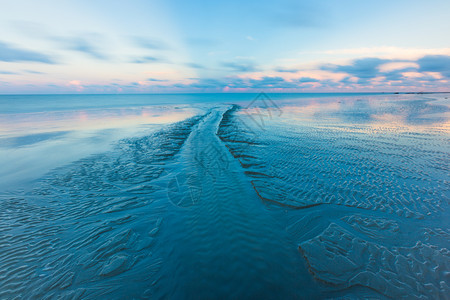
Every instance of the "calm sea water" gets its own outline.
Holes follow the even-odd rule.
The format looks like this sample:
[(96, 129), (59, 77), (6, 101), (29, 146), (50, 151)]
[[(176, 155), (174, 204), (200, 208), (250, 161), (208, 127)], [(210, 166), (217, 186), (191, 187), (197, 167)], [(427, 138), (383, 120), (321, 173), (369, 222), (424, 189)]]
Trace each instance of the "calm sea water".
[[(133, 94), (123, 95), (119, 94), (115, 95), (54, 95), (0, 95), (0, 113), (4, 114), (15, 113), (42, 112), (65, 110), (92, 109), (124, 107), (130, 107), (154, 105), (190, 104), (197, 103), (232, 103), (252, 101), (258, 94), (246, 93), (232, 93), (228, 94), (220, 93), (215, 94)], [(383, 95), (379, 93), (313, 93), (291, 94), (271, 94), (269, 97), (275, 100), (292, 99), (319, 98), (324, 98), (346, 96), (354, 96)]]
[[(146, 134), (153, 129), (159, 129), (161, 125), (173, 123), (205, 112), (213, 105), (221, 104), (240, 103), (246, 107), (258, 94), (167, 94), (151, 95), (0, 95), (0, 164), (4, 167), (0, 168), (0, 188), (13, 187), (20, 187), (26, 182), (40, 177), (52, 169), (92, 154), (108, 150), (113, 143), (125, 137)], [(274, 94), (270, 96), (276, 101), (310, 101), (307, 99), (332, 99), (340, 95), (354, 97), (373, 94)]]
[(339, 298), (445, 298), (449, 294), (450, 242), (450, 102), (447, 94), (409, 95), (375, 94), (184, 94), (180, 95), (70, 95), (0, 96), (0, 287), (0, 298), (156, 298), (185, 299), (240, 298), (284, 299)]

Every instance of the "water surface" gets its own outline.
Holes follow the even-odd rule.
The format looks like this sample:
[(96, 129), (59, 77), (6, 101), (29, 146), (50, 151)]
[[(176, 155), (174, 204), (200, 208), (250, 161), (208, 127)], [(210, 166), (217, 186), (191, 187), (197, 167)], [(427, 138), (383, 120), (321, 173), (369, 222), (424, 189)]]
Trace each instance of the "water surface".
[[(449, 293), (449, 229), (450, 104), (446, 94), (417, 95), (353, 94), (300, 95), (292, 94), (262, 95), (243, 94), (227, 95), (188, 95), (95, 96), (21, 96), (0, 99), (0, 154), (2, 166), (0, 192), (0, 298), (180, 298), (193, 299), (230, 298), (303, 299), (320, 298), (445, 298)], [(6, 104), (13, 98), (25, 106)]]

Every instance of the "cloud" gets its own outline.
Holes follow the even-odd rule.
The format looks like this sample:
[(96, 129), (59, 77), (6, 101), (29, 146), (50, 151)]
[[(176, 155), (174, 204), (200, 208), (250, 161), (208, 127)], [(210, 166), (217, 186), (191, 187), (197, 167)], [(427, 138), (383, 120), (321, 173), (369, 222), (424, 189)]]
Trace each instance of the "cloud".
[(44, 73), (39, 71), (31, 70), (23, 70), (24, 73), (35, 74), (46, 74)]
[(412, 48), (390, 47), (383, 46), (381, 47), (369, 47), (355, 48), (337, 49), (321, 51), (304, 51), (297, 53), (301, 55), (308, 54), (328, 55), (351, 56), (376, 57), (385, 59), (408, 60), (416, 60), (426, 55), (450, 55), (450, 48)]
[(145, 56), (143, 57), (137, 58), (131, 61), (133, 63), (141, 64), (148, 63), (158, 63), (165, 62), (165, 60), (164, 59), (152, 56)]
[(427, 75), (425, 75), (418, 79), (419, 81), (431, 83), (438, 81), (439, 79), (435, 77)]
[(338, 82), (348, 84), (371, 84), (372, 86), (408, 86), (412, 88), (421, 87), (425, 84), (430, 84), (446, 78), (450, 78), (450, 56), (444, 55), (427, 55), (415, 60), (405, 60), (401, 59), (395, 60), (390, 60), (378, 58), (366, 58), (353, 60), (349, 65), (335, 65), (329, 64), (320, 66), (321, 70), (337, 73), (346, 73), (349, 75)]
[(314, 78), (308, 77), (303, 77), (297, 80), (299, 81), (297, 82), (302, 83), (309, 83), (320, 82), (320, 80)]
[(8, 71), (0, 71), (0, 74), (7, 75), (17, 75), (20, 73)]
[(160, 40), (150, 38), (142, 37), (133, 37), (132, 39), (134, 43), (138, 46), (146, 49), (157, 50), (164, 50), (169, 49), (168, 45), (164, 42)]
[(146, 81), (155, 82), (165, 82), (168, 80), (153, 78), (149, 78), (145, 80), (148, 80)]
[(69, 82), (69, 86), (70, 85), (80, 86), (81, 84), (82, 83), (78, 80), (73, 80)]
[(391, 71), (404, 69), (408, 68), (412, 68), (416, 69), (420, 66), (416, 63), (411, 61), (406, 61), (404, 62), (389, 62), (384, 64), (380, 66), (379, 67), (380, 72), (387, 72)]
[(92, 42), (84, 38), (76, 37), (69, 37), (71, 38), (63, 37), (57, 37), (52, 39), (58, 42), (66, 49), (82, 53), (95, 59), (103, 60), (107, 60), (109, 58), (105, 54), (100, 51), (94, 46)]
[(80, 80), (72, 80), (68, 82), (67, 86), (71, 88), (74, 88), (76, 91), (81, 92), (85, 89), (85, 87), (81, 82)]
[[(151, 86), (152, 90), (167, 91), (206, 92), (237, 91), (254, 91), (263, 90), (276, 92), (285, 90), (294, 91), (338, 91), (342, 90), (351, 91), (361, 91), (361, 89), (368, 91), (384, 91), (413, 90), (438, 89), (444, 87), (437, 72), (419, 73), (413, 66), (400, 69), (396, 69), (385, 72), (381, 72), (377, 66), (385, 62), (384, 61), (371, 59), (363, 61), (357, 60), (348, 65), (342, 66), (339, 65), (327, 66), (334, 71), (340, 72), (344, 69), (352, 73), (347, 76), (336, 78), (316, 78), (307, 76), (299, 77), (292, 77), (291, 73), (285, 76), (264, 76), (264, 72), (261, 72), (261, 77), (255, 77), (254, 74), (244, 74), (230, 76), (221, 78), (187, 78), (191, 83), (175, 82), (168, 80), (161, 84), (158, 83), (163, 81), (157, 78), (149, 78), (147, 81), (155, 82), (145, 86)], [(362, 79), (356, 75), (363, 76)]]
[(380, 75), (379, 66), (390, 61), (378, 58), (364, 58), (355, 60), (349, 65), (325, 65), (321, 66), (320, 70), (330, 71), (340, 73), (340, 72), (349, 74), (353, 76), (357, 77), (362, 81), (366, 81), (376, 77)]
[(450, 56), (442, 55), (428, 55), (416, 60), (419, 65), (419, 71), (422, 72), (439, 72), (444, 76), (448, 78), (450, 78)]
[(45, 73), (32, 70), (23, 70), (19, 72), (7, 71), (0, 71), (0, 74), (7, 75), (12, 75), (29, 74), (45, 74)]
[(255, 89), (270, 88), (295, 88), (300, 87), (296, 84), (291, 82), (286, 81), (284, 78), (280, 77), (271, 77), (265, 76), (267, 77), (263, 77), (260, 79), (250, 79), (250, 87)]
[(297, 83), (287, 81), (281, 77), (271, 76), (267, 76), (257, 79), (244, 78), (234, 77), (229, 77), (221, 79), (207, 78), (202, 78), (196, 79), (196, 82), (189, 84), (179, 84), (171, 85), (177, 88), (188, 90), (196, 89), (207, 90), (214, 90), (221, 91), (225, 88), (240, 89), (253, 89), (257, 90), (262, 89), (269, 89), (292, 88), (301, 88)]
[(416, 72), (417, 70), (418, 69), (413, 67), (409, 67), (407, 68), (401, 69), (385, 72), (379, 73), (383, 76), (384, 76), (386, 80), (390, 81), (394, 81), (403, 80), (406, 78), (404, 74), (405, 73), (412, 72)]
[(186, 63), (185, 65), (191, 68), (198, 69), (206, 69), (206, 67), (200, 64), (194, 63)]
[(279, 67), (274, 69), (275, 72), (286, 73), (296, 73), (300, 71), (298, 69), (288, 68), (283, 68)]
[(348, 76), (346, 77), (345, 77), (338, 82), (349, 85), (350, 84), (354, 84), (355, 82), (355, 80), (353, 80), (353, 77)]
[(0, 61), (11, 62), (36, 62), (50, 64), (55, 64), (54, 60), (47, 55), (34, 51), (21, 49), (0, 41)]
[(235, 72), (254, 72), (258, 70), (254, 63), (250, 62), (242, 62), (244, 63), (236, 62), (226, 62), (221, 64), (223, 65), (221, 66), (232, 69)]
[(199, 79), (198, 82), (187, 85), (192, 88), (205, 89), (219, 89), (223, 88), (226, 84), (226, 83), (218, 79), (206, 78), (202, 78), (204, 79)]

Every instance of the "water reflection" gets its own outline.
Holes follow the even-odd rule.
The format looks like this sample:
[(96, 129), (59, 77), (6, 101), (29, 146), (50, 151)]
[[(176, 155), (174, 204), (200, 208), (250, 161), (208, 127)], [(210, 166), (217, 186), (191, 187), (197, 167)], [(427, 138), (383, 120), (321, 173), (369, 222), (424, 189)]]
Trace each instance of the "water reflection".
[(349, 97), (322, 99), (313, 99), (294, 104), (292, 102), (287, 104), (282, 107), (283, 111), (290, 118), (305, 121), (319, 122), (334, 121), (341, 122), (345, 124), (364, 124), (377, 125), (386, 124), (408, 126), (430, 126), (443, 125), (450, 120), (450, 100), (442, 96), (424, 99), (423, 97), (416, 95), (402, 95), (401, 97), (391, 96), (369, 96), (362, 98)]
[(423, 100), (412, 100), (402, 101), (398, 103), (392, 103), (396, 106), (393, 107), (397, 110), (398, 114), (403, 115), (405, 123), (414, 125), (427, 124), (433, 124), (442, 123), (448, 120), (448, 114), (450, 111), (450, 107), (446, 105), (434, 103), (438, 100), (434, 99), (425, 99)]
[(159, 128), (162, 124), (173, 123), (185, 119), (198, 113), (196, 109), (186, 106), (156, 106), (152, 107), (117, 108), (101, 109), (87, 109), (81, 110), (4, 114), (0, 114), (0, 172), (0, 191), (18, 186), (24, 186), (29, 182), (40, 177), (52, 169), (93, 154), (108, 151), (113, 143), (125, 137), (143, 135)]
[(77, 110), (71, 111), (60, 111), (10, 114), (0, 114), (0, 138), (5, 137), (14, 137), (33, 134), (77, 130), (97, 130), (111, 128), (118, 128), (136, 126), (144, 124), (163, 124), (176, 122), (182, 120), (198, 113), (198, 110), (185, 106), (156, 106), (154, 107), (120, 108)]
[(365, 99), (358, 99), (355, 101), (350, 102), (346, 101), (340, 102), (339, 109), (336, 114), (343, 122), (356, 123), (367, 123), (372, 121), (373, 119), (372, 115), (375, 108), (371, 106), (369, 100)]
[(0, 147), (4, 148), (8, 148), (28, 146), (34, 144), (48, 140), (54, 139), (62, 137), (70, 131), (60, 131), (58, 132), (53, 132), (39, 133), (21, 136), (15, 137), (10, 137), (1, 139)]

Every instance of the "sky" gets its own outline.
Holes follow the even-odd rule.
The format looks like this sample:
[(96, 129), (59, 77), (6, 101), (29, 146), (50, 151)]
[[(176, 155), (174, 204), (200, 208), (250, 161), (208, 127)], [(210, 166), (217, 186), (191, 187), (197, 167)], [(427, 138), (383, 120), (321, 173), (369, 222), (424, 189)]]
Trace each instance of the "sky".
[(173, 0), (158, 1), (130, 0), (126, 1), (110, 0), (67, 0), (51, 1), (0, 0), (0, 94), (103, 93), (173, 93), (196, 92), (371, 92), (450, 91), (450, 1), (446, 0), (387, 0), (329, 0), (231, 1)]

